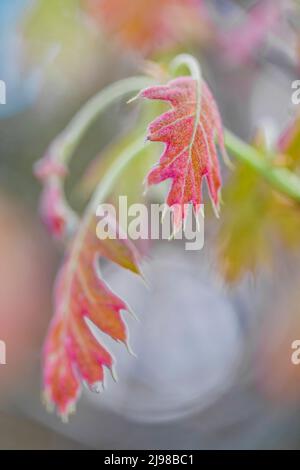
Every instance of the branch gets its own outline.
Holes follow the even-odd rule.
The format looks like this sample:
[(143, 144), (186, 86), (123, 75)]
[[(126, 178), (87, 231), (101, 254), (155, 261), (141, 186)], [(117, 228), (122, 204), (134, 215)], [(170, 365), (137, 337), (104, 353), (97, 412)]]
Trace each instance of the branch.
[(295, 200), (300, 202), (300, 178), (293, 172), (286, 168), (281, 168), (274, 166), (270, 160), (262, 153), (236, 136), (228, 130), (225, 130), (225, 145), (229, 152), (235, 156), (240, 161), (246, 164), (250, 168), (254, 170), (258, 173), (275, 189)]

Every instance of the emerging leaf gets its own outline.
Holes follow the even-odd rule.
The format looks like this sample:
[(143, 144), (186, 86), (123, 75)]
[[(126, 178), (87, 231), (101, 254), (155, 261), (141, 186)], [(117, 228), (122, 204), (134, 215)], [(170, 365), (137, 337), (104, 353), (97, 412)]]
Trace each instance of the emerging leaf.
[[(255, 274), (259, 268), (272, 269), (277, 258), (276, 254), (279, 247), (287, 249), (298, 249), (300, 242), (300, 209), (298, 204), (275, 191), (270, 190), (269, 185), (253, 170), (244, 164), (238, 163), (234, 172), (229, 179), (223, 193), (224, 207), (221, 225), (217, 236), (218, 258), (220, 269), (226, 281), (233, 284), (242, 279), (246, 273)], [(277, 151), (274, 161), (269, 163), (295, 170), (299, 167), (299, 149), (298, 145), (300, 133), (299, 121), (295, 121), (281, 137), (277, 145)], [(267, 158), (268, 152), (264, 143), (256, 139), (255, 146), (262, 151), (262, 158)]]
[(168, 179), (172, 179), (172, 185), (167, 198), (167, 202), (170, 207), (176, 206), (181, 208), (182, 217), (184, 218), (184, 204), (192, 203), (197, 212), (202, 202), (202, 179), (206, 178), (211, 199), (217, 214), (219, 209), (219, 196), (221, 185), (221, 179), (216, 144), (216, 138), (223, 154), (225, 154), (224, 139), (220, 115), (215, 101), (206, 83), (202, 80), (201, 88), (197, 94), (198, 83), (190, 77), (180, 77), (163, 86), (154, 86), (141, 92), (142, 97), (150, 99), (168, 101), (173, 108), (154, 120), (150, 125), (148, 131), (148, 139), (165, 143), (166, 147), (157, 166), (148, 174), (147, 181), (149, 185), (156, 184)]
[(278, 148), (280, 152), (284, 155), (286, 163), (289, 168), (294, 170), (299, 168), (300, 160), (300, 116), (297, 116), (297, 118), (291, 122), (287, 128), (280, 137), (278, 144)]
[(65, 200), (63, 190), (59, 180), (53, 179), (46, 183), (43, 189), (40, 202), (40, 208), (39, 208), (42, 219), (49, 231), (55, 238), (62, 239), (66, 234), (71, 232), (75, 226), (77, 219), (73, 212), (70, 209)]
[[(55, 314), (46, 341), (44, 351), (44, 383), (45, 397), (48, 403), (55, 405), (62, 417), (66, 417), (72, 410), (78, 398), (82, 380), (92, 389), (96, 389), (98, 383), (102, 383), (104, 378), (103, 368), (107, 366), (113, 373), (113, 359), (109, 352), (95, 339), (85, 319), (90, 319), (100, 330), (116, 340), (127, 344), (127, 331), (121, 312), (128, 310), (127, 305), (116, 295), (109, 288), (99, 274), (99, 258), (104, 257), (135, 273), (139, 273), (137, 253), (130, 241), (121, 238), (99, 240), (96, 235), (96, 222), (94, 216), (89, 223), (83, 222), (74, 240), (70, 251), (61, 269), (56, 282), (55, 295)], [(121, 232), (112, 219), (110, 222), (117, 234)]]
[(254, 274), (258, 266), (270, 266), (272, 259), (272, 234), (270, 233), (269, 220), (270, 199), (274, 199), (268, 186), (256, 172), (243, 163), (237, 163), (234, 173), (228, 180), (223, 192), (224, 207), (223, 207), (221, 223), (217, 237), (217, 249), (219, 266), (222, 274), (228, 283), (234, 283), (240, 280), (246, 272)]
[(55, 144), (52, 144), (45, 154), (34, 166), (34, 174), (43, 183), (43, 188), (40, 201), (39, 210), (43, 221), (50, 232), (55, 238), (62, 239), (73, 232), (77, 224), (77, 216), (66, 201), (64, 193), (64, 180), (67, 175), (67, 167), (57, 160)]

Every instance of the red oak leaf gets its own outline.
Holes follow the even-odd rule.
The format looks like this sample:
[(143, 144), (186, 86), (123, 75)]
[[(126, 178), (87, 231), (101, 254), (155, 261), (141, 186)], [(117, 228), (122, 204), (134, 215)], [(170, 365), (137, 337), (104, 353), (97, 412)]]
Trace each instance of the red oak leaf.
[(197, 213), (202, 202), (202, 181), (205, 176), (208, 185), (209, 193), (214, 207), (218, 213), (221, 180), (216, 145), (216, 137), (223, 155), (225, 152), (223, 130), (221, 120), (217, 106), (211, 92), (206, 83), (202, 81), (199, 97), (197, 91), (197, 82), (190, 77), (180, 77), (163, 86), (153, 86), (141, 92), (142, 97), (150, 99), (157, 99), (169, 102), (173, 108), (154, 120), (148, 128), (148, 140), (164, 142), (166, 146), (158, 165), (151, 170), (147, 177), (148, 185), (156, 184), (170, 178), (172, 183), (167, 199), (167, 204), (171, 207), (180, 208), (181, 220), (174, 221), (176, 226), (185, 217), (185, 205), (192, 203)]
[(83, 380), (93, 391), (98, 384), (103, 382), (104, 374), (103, 368), (107, 366), (113, 373), (113, 359), (109, 352), (97, 341), (86, 321), (86, 317), (103, 332), (116, 340), (127, 344), (127, 330), (121, 312), (128, 310), (127, 304), (111, 291), (99, 274), (99, 258), (104, 257), (133, 272), (139, 273), (137, 252), (131, 242), (123, 237), (119, 237), (120, 231), (114, 220), (110, 221), (111, 228), (117, 234), (117, 239), (98, 239), (96, 235), (96, 221), (79, 227), (78, 233), (73, 242), (70, 252), (61, 269), (56, 282), (54, 303), (55, 311), (52, 323), (49, 330), (44, 349), (44, 387), (45, 397), (48, 404), (54, 404), (62, 417), (67, 417), (77, 401)]

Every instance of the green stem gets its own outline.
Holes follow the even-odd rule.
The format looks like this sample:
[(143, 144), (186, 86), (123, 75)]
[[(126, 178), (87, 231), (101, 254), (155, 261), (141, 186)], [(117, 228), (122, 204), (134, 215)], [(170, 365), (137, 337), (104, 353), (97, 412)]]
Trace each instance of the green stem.
[(201, 87), (201, 82), (202, 78), (201, 69), (199, 62), (192, 56), (188, 54), (180, 54), (174, 58), (170, 65), (170, 67), (171, 71), (175, 74), (178, 69), (182, 66), (184, 66), (189, 70), (190, 74), (194, 80), (196, 80), (199, 84)]
[(263, 154), (252, 146), (246, 143), (229, 131), (225, 129), (225, 145), (229, 152), (235, 156), (238, 160), (247, 165), (265, 178), (266, 181), (275, 189), (295, 200), (300, 202), (300, 178), (291, 171), (286, 168), (282, 168), (274, 166), (271, 163)]
[(122, 172), (130, 162), (144, 150), (145, 146), (145, 141), (144, 137), (138, 137), (132, 144), (125, 148), (125, 150), (121, 152), (117, 159), (113, 163), (107, 172), (101, 180), (90, 201), (88, 205), (87, 212), (88, 214), (90, 212), (95, 213), (97, 206), (105, 201), (120, 176)]
[[(78, 145), (84, 134), (89, 127), (104, 110), (110, 105), (121, 98), (125, 95), (132, 94), (154, 83), (154, 79), (144, 76), (134, 77), (121, 80), (106, 87), (88, 101), (73, 118), (61, 134), (55, 139), (50, 148), (50, 159), (63, 165), (67, 165), (75, 149)], [(67, 217), (70, 221), (70, 225), (75, 226), (78, 220), (77, 215), (70, 206), (64, 195), (64, 200)], [(51, 178), (54, 184), (63, 185), (64, 182), (62, 177), (57, 175), (52, 175)], [(118, 160), (119, 164), (123, 163)]]
[[(83, 218), (72, 249), (72, 259), (68, 269), (69, 275), (66, 285), (67, 292), (70, 292), (71, 274), (76, 268), (80, 250), (92, 218), (95, 217), (98, 205), (104, 203), (124, 169), (134, 158), (138, 156), (145, 146), (144, 138), (140, 138), (137, 139), (122, 152), (111, 166), (99, 184), (84, 212)], [(68, 296), (66, 296), (66, 302), (68, 302)]]
[(138, 77), (133, 77), (121, 80), (106, 87), (88, 101), (74, 117), (66, 128), (58, 137), (55, 141), (53, 147), (53, 158), (63, 164), (67, 164), (75, 149), (78, 145), (83, 136), (86, 131), (99, 115), (103, 111), (114, 102), (131, 93), (135, 93), (148, 86), (153, 85), (154, 80), (145, 76)]

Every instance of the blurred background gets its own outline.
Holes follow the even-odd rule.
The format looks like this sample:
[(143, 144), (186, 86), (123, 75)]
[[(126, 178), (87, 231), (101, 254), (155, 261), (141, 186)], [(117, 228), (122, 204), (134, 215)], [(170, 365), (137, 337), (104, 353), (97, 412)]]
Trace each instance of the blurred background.
[[(238, 165), (234, 172), (222, 167), (224, 184), (223, 206), (220, 221), (208, 216), (205, 223), (205, 246), (200, 252), (187, 252), (178, 242), (158, 242), (153, 245), (143, 268), (149, 283), (149, 290), (131, 274), (109, 265), (103, 274), (115, 291), (130, 304), (141, 321), (127, 318), (132, 346), (138, 358), (131, 357), (120, 345), (106, 341), (117, 360), (118, 384), (109, 379), (107, 389), (100, 395), (84, 391), (76, 413), (66, 425), (54, 414), (48, 414), (41, 401), (41, 350), (52, 313), (52, 293), (55, 276), (62, 259), (64, 247), (52, 239), (40, 219), (39, 210), (40, 183), (33, 176), (33, 166), (86, 100), (107, 85), (124, 77), (141, 73), (153, 60), (164, 64), (177, 53), (188, 52), (197, 57), (217, 100), (225, 126), (249, 142), (262, 129), (266, 142), (273, 148), (285, 129), (296, 119), (300, 107), (291, 103), (292, 82), (300, 78), (300, 4), (291, 0), (68, 0), (0, 0), (0, 79), (6, 83), (6, 104), (0, 104), (0, 338), (6, 344), (6, 365), (0, 365), (0, 449), (213, 449), (300, 448), (300, 368), (291, 363), (291, 342), (300, 338), (299, 286), (300, 276), (299, 249), (299, 208), (282, 200), (264, 183)], [(136, 120), (136, 110), (119, 102), (92, 125), (75, 153), (67, 183), (67, 193), (73, 207), (81, 212), (89, 193), (89, 173), (85, 172), (95, 155), (101, 160), (109, 144), (125, 137)], [(300, 149), (296, 144), (293, 157), (300, 162)], [(139, 171), (144, 175), (153, 161), (148, 161)]]

